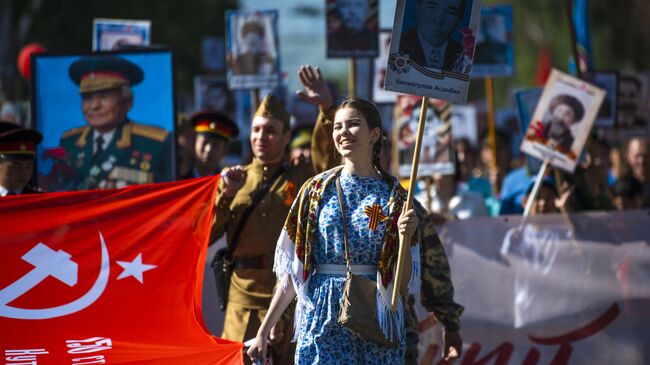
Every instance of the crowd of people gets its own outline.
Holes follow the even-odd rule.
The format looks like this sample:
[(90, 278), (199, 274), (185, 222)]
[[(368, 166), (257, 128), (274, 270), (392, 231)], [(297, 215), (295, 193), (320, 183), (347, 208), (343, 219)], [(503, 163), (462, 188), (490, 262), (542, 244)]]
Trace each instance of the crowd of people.
[[(616, 146), (596, 137), (590, 138), (574, 175), (549, 168), (537, 196), (530, 196), (539, 162), (521, 156), (513, 159), (509, 134), (498, 130), (495, 152), (486, 140), (478, 149), (465, 139), (455, 140), (455, 175), (424, 176), (413, 207), (405, 207), (406, 192), (391, 172), (389, 133), (383, 132), (379, 109), (371, 102), (360, 99), (334, 100), (327, 82), (318, 68), (307, 65), (298, 69), (297, 76), (304, 88), (296, 95), (320, 111), (313, 125), (291, 129), (291, 114), (277, 98), (270, 94), (261, 100), (250, 122), (251, 163), (224, 167), (223, 159), (242, 127), (223, 111), (207, 110), (194, 113), (177, 133), (178, 179), (220, 175), (210, 243), (225, 235), (228, 246), (220, 253), (219, 268), (227, 272), (222, 293), (225, 321), (222, 337), (243, 342), (254, 338), (245, 356), (246, 362), (273, 360), (273, 364), (337, 364), (342, 363), (413, 364), (417, 363), (417, 330), (411, 294), (420, 293), (421, 302), (443, 326), (443, 358), (458, 358), (462, 349), (459, 320), (464, 308), (454, 301), (449, 265), (435, 227), (450, 219), (522, 213), (527, 202), (533, 198), (532, 214), (595, 210), (636, 209), (650, 206), (648, 139), (637, 137)], [(31, 184), (40, 134), (7, 119), (0, 122), (0, 196), (39, 193)], [(342, 299), (349, 273), (376, 281), (376, 315), (384, 335), (395, 342), (394, 348), (360, 336), (338, 322)], [(80, 92), (89, 123), (105, 115), (92, 114), (92, 107), (100, 108), (105, 99), (130, 100), (123, 95), (133, 80), (120, 77), (112, 81), (83, 78), (84, 67), (94, 68), (79, 61)], [(395, 283), (396, 249), (399, 235), (413, 238), (406, 262), (407, 274)], [(131, 123), (124, 115), (128, 108), (114, 120), (102, 120), (100, 135), (120, 132)], [(402, 288), (397, 312), (389, 312), (389, 293), (396, 284)], [(107, 147), (91, 140), (88, 132), (88, 157), (96, 158)], [(139, 133), (161, 141), (168, 137), (155, 135), (152, 130), (135, 129), (133, 139)], [(83, 130), (70, 131), (70, 146), (78, 146)], [(83, 162), (86, 156), (80, 151), (75, 154)]]

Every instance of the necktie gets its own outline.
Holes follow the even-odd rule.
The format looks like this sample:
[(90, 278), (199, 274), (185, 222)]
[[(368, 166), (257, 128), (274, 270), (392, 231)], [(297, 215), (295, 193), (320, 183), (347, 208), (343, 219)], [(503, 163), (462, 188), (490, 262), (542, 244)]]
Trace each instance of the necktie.
[(101, 154), (104, 150), (103, 146), (104, 142), (104, 138), (100, 135), (96, 138), (95, 143), (96, 141), (96, 147), (95, 156), (97, 156)]
[(442, 66), (441, 53), (438, 49), (435, 49), (430, 52), (429, 62), (432, 66), (436, 67), (440, 67)]

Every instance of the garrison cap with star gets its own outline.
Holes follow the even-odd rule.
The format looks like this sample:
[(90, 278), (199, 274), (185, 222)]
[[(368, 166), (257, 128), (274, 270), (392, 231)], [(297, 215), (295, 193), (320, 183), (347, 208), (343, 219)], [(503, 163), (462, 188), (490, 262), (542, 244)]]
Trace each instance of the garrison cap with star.
[(115, 89), (125, 86), (132, 86), (141, 82), (144, 78), (144, 74), (141, 68), (135, 64), (123, 58), (111, 55), (103, 55), (101, 56), (87, 56), (79, 59), (72, 63), (69, 69), (69, 75), (72, 81), (79, 85), (79, 90), (81, 94), (91, 92)]
[(198, 133), (210, 136), (217, 136), (229, 140), (235, 138), (239, 135), (239, 130), (235, 122), (225, 114), (211, 111), (201, 111), (203, 112), (198, 112), (192, 115), (190, 119), (191, 124), (194, 126), (194, 130)]
[(36, 145), (41, 142), (43, 138), (41, 134), (35, 130), (27, 129), (14, 125), (14, 127), (8, 126), (4, 123), (0, 123), (0, 158), (22, 160), (35, 158), (36, 150)]
[(260, 116), (281, 121), (285, 125), (288, 131), (290, 124), (290, 115), (278, 98), (271, 94), (269, 94), (263, 99), (258, 108), (254, 116)]

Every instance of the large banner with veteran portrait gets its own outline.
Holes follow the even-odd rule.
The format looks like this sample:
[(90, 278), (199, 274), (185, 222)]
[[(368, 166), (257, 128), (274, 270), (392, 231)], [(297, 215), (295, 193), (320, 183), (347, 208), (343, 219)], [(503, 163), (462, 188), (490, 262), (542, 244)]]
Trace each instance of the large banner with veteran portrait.
[(397, 4), (385, 86), (386, 90), (441, 99), (456, 103), (465, 103), (468, 91), (474, 53), (475, 40), (480, 14), (480, 0), (399, 0)]
[(569, 172), (573, 172), (604, 97), (605, 91), (581, 80), (553, 69), (550, 75), (527, 130), (521, 147), (521, 151), (542, 160), (548, 160), (554, 166)]
[(379, 29), (378, 10), (378, 0), (326, 0), (327, 22), (327, 54), (328, 58), (374, 58), (378, 56), (378, 33)]
[(278, 29), (278, 10), (267, 10), (265, 11), (227, 11), (226, 16), (226, 42), (228, 71), (227, 72), (228, 84), (231, 89), (241, 89), (272, 88), (279, 84), (280, 76), (280, 59)]
[(58, 191), (115, 188), (136, 184), (171, 181), (175, 178), (174, 163), (174, 94), (172, 53), (166, 49), (157, 51), (103, 52), (86, 55), (72, 54), (43, 54), (35, 56), (33, 63), (33, 114), (36, 129), (42, 133), (44, 138), (38, 149), (38, 178), (40, 187), (47, 191)]

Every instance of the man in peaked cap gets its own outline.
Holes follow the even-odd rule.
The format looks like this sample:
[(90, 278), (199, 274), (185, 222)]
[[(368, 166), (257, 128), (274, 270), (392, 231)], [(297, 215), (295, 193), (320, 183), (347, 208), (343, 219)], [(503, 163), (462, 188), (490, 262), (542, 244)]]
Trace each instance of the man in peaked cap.
[(81, 110), (88, 125), (72, 129), (63, 133), (59, 144), (65, 149), (67, 161), (75, 172), (72, 178), (74, 189), (118, 188), (135, 184), (171, 181), (173, 177), (171, 168), (173, 159), (171, 134), (164, 129), (137, 123), (129, 119), (127, 115), (133, 105), (134, 97), (131, 88), (144, 79), (143, 71), (134, 63), (119, 57), (110, 55), (83, 57), (72, 63), (69, 69), (69, 77), (78, 85), (82, 100)]
[[(303, 183), (316, 173), (333, 166), (337, 161), (332, 140), (332, 123), (326, 116), (325, 111), (333, 104), (329, 89), (318, 68), (303, 66), (297, 74), (305, 89), (297, 95), (320, 107), (320, 112), (314, 129), (311, 162), (304, 160), (294, 166), (288, 163), (287, 148), (291, 140), (290, 115), (278, 99), (270, 95), (264, 98), (257, 110), (251, 123), (250, 143), (254, 158), (251, 164), (243, 166), (233, 166), (222, 171), (217, 194), (216, 211), (210, 243), (225, 234), (227, 238), (226, 259), (232, 271), (227, 298), (223, 337), (241, 342), (254, 338), (270, 304), (276, 282), (272, 269), (276, 242), (293, 201)], [(291, 345), (292, 315), (286, 312), (271, 335), (271, 355), (274, 364), (293, 364), (294, 346)], [(245, 362), (250, 363), (248, 356), (244, 356)]]
[(207, 111), (204, 111), (193, 114), (190, 121), (194, 128), (196, 135), (194, 146), (194, 166), (189, 175), (184, 178), (209, 176), (219, 173), (221, 170), (220, 163), (223, 157), (227, 154), (231, 139), (236, 138), (239, 134), (239, 129), (233, 120), (226, 115), (218, 112)]
[(31, 188), (28, 184), (33, 175), (36, 146), (42, 139), (42, 135), (36, 131), (22, 128), (12, 123), (4, 122), (0, 122), (0, 197), (11, 195), (38, 193), (36, 189)]

